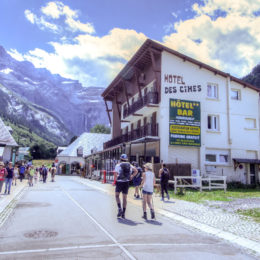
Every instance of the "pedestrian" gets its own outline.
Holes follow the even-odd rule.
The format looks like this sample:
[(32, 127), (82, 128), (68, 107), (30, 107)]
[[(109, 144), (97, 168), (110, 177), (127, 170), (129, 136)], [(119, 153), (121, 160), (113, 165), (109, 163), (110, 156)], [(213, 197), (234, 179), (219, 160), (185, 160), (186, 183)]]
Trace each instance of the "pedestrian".
[(12, 166), (12, 162), (10, 162), (9, 161), (8, 166), (6, 169), (7, 173), (5, 179), (5, 194), (7, 194), (7, 191), (9, 195), (10, 193), (11, 188), (14, 175), (14, 168)]
[(40, 177), (39, 181), (43, 181), (42, 169), (44, 168), (40, 167), (39, 170)]
[(6, 170), (4, 166), (5, 166), (3, 162), (1, 160), (0, 165), (0, 194), (2, 191), (2, 189), (6, 174), (7, 174)]
[(56, 170), (55, 164), (52, 164), (51, 170), (50, 168), (52, 182), (54, 182)]
[(39, 172), (39, 168), (37, 166), (34, 173), (34, 183), (37, 184)]
[(141, 167), (140, 168), (137, 162), (132, 162), (132, 165), (135, 166), (138, 172), (137, 173), (135, 177), (134, 175), (132, 182), (133, 180), (133, 184), (135, 188), (135, 190), (134, 197), (138, 199), (139, 197), (140, 199), (139, 189), (142, 179), (142, 173), (143, 171)]
[(23, 163), (19, 168), (19, 172), (20, 180), (21, 183), (24, 178), (25, 176), (25, 167)]
[(47, 175), (48, 175), (48, 171), (46, 167), (44, 166), (46, 165), (42, 165), (42, 171), (43, 183), (46, 183)]
[(29, 186), (33, 186), (34, 171), (35, 173), (34, 167), (32, 164), (30, 167), (29, 165), (28, 174), (28, 180)]
[(19, 178), (19, 170), (16, 164), (15, 163), (14, 170), (14, 176), (13, 180), (12, 185), (15, 184), (16, 187), (18, 176)]
[[(125, 218), (125, 214), (127, 202), (127, 196), (129, 187), (129, 183), (132, 178), (138, 173), (137, 169), (128, 162), (128, 159), (126, 154), (122, 154), (120, 157), (120, 163), (118, 163), (115, 167), (115, 171), (117, 174), (115, 193), (116, 200), (118, 207), (118, 212), (117, 217), (120, 217)], [(120, 195), (121, 191), (123, 195), (123, 210), (121, 207)]]
[(162, 196), (161, 200), (164, 201), (164, 191), (167, 195), (168, 200), (170, 199), (168, 191), (169, 172), (170, 171), (166, 168), (166, 164), (163, 164), (161, 169), (159, 171), (159, 175), (161, 187), (161, 196)]
[(143, 189), (142, 188), (143, 198), (143, 215), (142, 217), (146, 220), (147, 220), (147, 216), (146, 205), (147, 203), (151, 213), (151, 218), (154, 219), (155, 217), (154, 209), (153, 205), (152, 200), (153, 191), (155, 183), (155, 177), (154, 173), (152, 169), (153, 168), (151, 163), (146, 163), (144, 166), (145, 172), (144, 170), (142, 178), (143, 177), (141, 185)]

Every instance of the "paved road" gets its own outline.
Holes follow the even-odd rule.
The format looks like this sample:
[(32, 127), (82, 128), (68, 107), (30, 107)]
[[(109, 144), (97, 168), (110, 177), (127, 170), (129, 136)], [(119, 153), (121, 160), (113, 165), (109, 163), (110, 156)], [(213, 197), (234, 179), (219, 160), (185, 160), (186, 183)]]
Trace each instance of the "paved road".
[(0, 230), (0, 259), (150, 259), (221, 259), (238, 260), (255, 259), (238, 248), (208, 235), (188, 229), (165, 217), (158, 215), (156, 221), (144, 221), (141, 217), (142, 212), (139, 206), (129, 203), (126, 214), (126, 220), (116, 219), (116, 205), (113, 196), (78, 182), (78, 177), (59, 177), (55, 183), (39, 183), (36, 187), (27, 188), (14, 210)]

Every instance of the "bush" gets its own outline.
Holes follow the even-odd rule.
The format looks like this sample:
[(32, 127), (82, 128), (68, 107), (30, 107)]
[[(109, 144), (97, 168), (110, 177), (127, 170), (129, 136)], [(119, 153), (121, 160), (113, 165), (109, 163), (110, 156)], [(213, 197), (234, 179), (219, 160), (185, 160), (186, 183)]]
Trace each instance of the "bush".
[(257, 185), (255, 184), (244, 184), (240, 182), (231, 182), (227, 183), (227, 188), (230, 189), (253, 189), (257, 187)]

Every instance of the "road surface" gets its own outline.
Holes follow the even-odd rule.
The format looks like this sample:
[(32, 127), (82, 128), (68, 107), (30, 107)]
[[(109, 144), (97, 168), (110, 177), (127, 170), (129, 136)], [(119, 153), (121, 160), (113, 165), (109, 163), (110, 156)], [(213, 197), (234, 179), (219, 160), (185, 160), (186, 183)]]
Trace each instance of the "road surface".
[(239, 248), (221, 240), (198, 231), (192, 230), (170, 219), (157, 214), (155, 221), (141, 219), (142, 212), (141, 207), (135, 204), (128, 203), (125, 220), (116, 218), (117, 208), (114, 197), (110, 194), (101, 191), (90, 186), (86, 186), (79, 182), (79, 177), (57, 176), (56, 182), (38, 183), (35, 187), (27, 187), (11, 214), (0, 229), (0, 259), (150, 259), (190, 259), (218, 259), (239, 260), (256, 259)]

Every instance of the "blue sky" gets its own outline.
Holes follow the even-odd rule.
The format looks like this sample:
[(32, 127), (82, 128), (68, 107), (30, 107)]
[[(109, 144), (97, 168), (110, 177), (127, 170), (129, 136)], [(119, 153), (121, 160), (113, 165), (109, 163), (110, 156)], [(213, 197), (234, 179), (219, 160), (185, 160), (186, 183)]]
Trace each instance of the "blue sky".
[(260, 0), (121, 0), (66, 0), (60, 1), (26, 0), (0, 0), (0, 43), (14, 58), (31, 61), (36, 67), (45, 67), (53, 73), (58, 73), (62, 76), (78, 80), (85, 86), (101, 86), (106, 87), (146, 39), (150, 38), (178, 51), (238, 77), (242, 77), (250, 72), (252, 68), (260, 62)]

